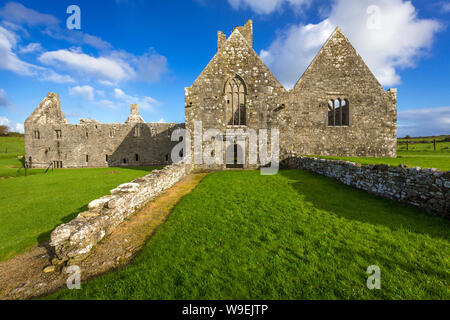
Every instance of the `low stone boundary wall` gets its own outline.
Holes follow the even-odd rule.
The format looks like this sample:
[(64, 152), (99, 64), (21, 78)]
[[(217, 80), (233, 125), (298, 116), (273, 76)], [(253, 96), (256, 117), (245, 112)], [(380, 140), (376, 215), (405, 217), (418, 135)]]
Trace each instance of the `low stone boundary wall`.
[(297, 156), (290, 157), (284, 161), (283, 166), (289, 168), (298, 168), (308, 170), (337, 180), (347, 185), (370, 192), (377, 195), (409, 204), (426, 209), (428, 212), (450, 218), (450, 171), (442, 172), (437, 169), (423, 169), (419, 167), (409, 168), (403, 165), (396, 167), (391, 167), (387, 165), (363, 165), (351, 162), (336, 160), (332, 160), (308, 157)]
[(51, 235), (50, 245), (54, 250), (55, 258), (52, 263), (57, 265), (70, 260), (71, 261), (82, 259), (87, 256), (92, 248), (107, 235), (111, 233), (116, 227), (130, 216), (143, 207), (151, 200), (158, 196), (188, 175), (192, 170), (191, 165), (179, 164), (173, 164), (161, 170), (156, 170), (145, 176), (136, 179), (132, 182), (123, 184), (110, 192), (111, 194), (93, 201), (88, 206), (90, 210), (80, 213), (77, 218), (56, 228)]

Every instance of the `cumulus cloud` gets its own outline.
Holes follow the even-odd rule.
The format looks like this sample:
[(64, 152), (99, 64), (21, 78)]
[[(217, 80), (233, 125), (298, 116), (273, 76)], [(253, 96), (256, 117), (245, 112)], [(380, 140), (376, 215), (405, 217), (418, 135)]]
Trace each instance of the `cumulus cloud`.
[(5, 117), (1, 116), (0, 119), (0, 125), (3, 125), (8, 127), (10, 132), (17, 132), (24, 133), (24, 125), (21, 123), (17, 123), (12, 121)]
[(137, 56), (123, 51), (110, 51), (107, 55), (93, 56), (82, 52), (80, 48), (73, 48), (69, 50), (64, 49), (42, 53), (38, 59), (41, 62), (56, 68), (67, 69), (74, 71), (81, 75), (86, 75), (94, 78), (98, 80), (100, 84), (107, 86), (114, 86), (123, 81), (134, 80), (149, 82), (158, 82), (163, 74), (168, 71), (167, 62), (167, 58), (151, 50), (141, 56)]
[(19, 59), (14, 50), (17, 45), (17, 41), (16, 34), (0, 26), (0, 69), (5, 69), (19, 74), (28, 76), (36, 74), (36, 71), (40, 69), (40, 67), (33, 65)]
[(428, 136), (450, 134), (450, 107), (440, 107), (438, 108), (429, 108), (405, 110), (400, 110), (398, 113), (398, 136), (403, 137), (407, 135), (414, 136)]
[(296, 10), (300, 9), (304, 6), (308, 6), (313, 0), (228, 0), (229, 4), (235, 9), (244, 8), (249, 8), (255, 12), (259, 14), (268, 14), (280, 9), (282, 5), (286, 3)]
[(86, 86), (77, 86), (70, 88), (69, 93), (72, 97), (73, 96), (81, 97), (87, 100), (93, 100), (95, 95), (94, 90), (94, 88), (88, 85), (84, 85)]
[(63, 49), (61, 50), (51, 51), (43, 53), (38, 59), (42, 63), (56, 67), (64, 67), (80, 73), (84, 73), (115, 82), (118, 82), (132, 78), (135, 74), (134, 70), (123, 60), (106, 57), (96, 57), (80, 52), (77, 50), (67, 50)]
[(273, 71), (284, 85), (289, 88), (294, 85), (336, 26), (340, 26), (343, 31), (363, 58), (383, 86), (391, 86), (402, 82), (397, 72), (401, 69), (415, 66), (419, 58), (423, 56), (432, 46), (435, 35), (441, 28), (440, 22), (429, 19), (421, 19), (417, 17), (417, 12), (411, 2), (400, 0), (336, 0), (333, 4), (330, 12), (327, 18), (316, 24), (300, 24), (291, 26), (281, 32), (272, 44), (266, 49), (261, 51), (260, 55), (265, 62)]
[(140, 108), (144, 110), (147, 110), (154, 111), (154, 107), (160, 105), (159, 101), (149, 96), (146, 96), (142, 97), (129, 95), (127, 94), (122, 90), (118, 88), (114, 88), (114, 97), (120, 101), (121, 101), (127, 104), (139, 104)]

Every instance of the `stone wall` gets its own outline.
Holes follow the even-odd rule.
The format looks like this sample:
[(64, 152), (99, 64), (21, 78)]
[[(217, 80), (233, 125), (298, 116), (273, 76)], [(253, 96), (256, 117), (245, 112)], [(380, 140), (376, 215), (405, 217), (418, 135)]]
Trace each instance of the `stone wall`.
[[(253, 27), (250, 20), (245, 26), (235, 28), (228, 38), (219, 30), (217, 51), (212, 59), (195, 81), (192, 86), (185, 89), (185, 111), (186, 129), (192, 133), (195, 121), (201, 121), (204, 131), (211, 129), (218, 129), (224, 134), (226, 130), (239, 129), (246, 133), (251, 129), (255, 130), (277, 128), (280, 133), (280, 154), (282, 159), (290, 154), (348, 156), (396, 157), (397, 136), (397, 89), (384, 90), (358, 53), (340, 29), (336, 28), (302, 76), (292, 90), (287, 90), (276, 78), (253, 49)], [(330, 101), (347, 101), (345, 121), (329, 124)], [(230, 107), (237, 98), (245, 108), (245, 125), (230, 123)], [(244, 87), (242, 98), (239, 93), (230, 94), (229, 83), (236, 78)], [(244, 168), (248, 169), (248, 154), (246, 150)]]
[(171, 150), (179, 142), (171, 142), (171, 133), (178, 128), (184, 128), (184, 124), (166, 123), (145, 123), (139, 113), (139, 107), (131, 104), (130, 115), (125, 123), (103, 124), (93, 120), (81, 120), (79, 124), (69, 124), (61, 111), (59, 97), (54, 93), (49, 93), (47, 96), (25, 122), (25, 143), (26, 159), (31, 168), (45, 168), (52, 164), (57, 168), (74, 168), (120, 166), (138, 166), (167, 165), (171, 163)]
[(58, 227), (52, 232), (50, 246), (53, 247), (55, 255), (54, 264), (60, 264), (67, 261), (74, 261), (85, 258), (94, 246), (126, 219), (144, 206), (151, 200), (158, 196), (189, 174), (192, 170), (190, 165), (177, 164), (173, 164), (161, 170), (155, 170), (146, 176), (135, 179), (133, 182), (123, 184), (112, 190), (110, 195), (105, 196), (89, 203), (89, 210), (85, 212), (80, 213), (77, 218), (69, 222)]
[(336, 160), (331, 160), (307, 157), (293, 156), (283, 161), (282, 166), (288, 168), (298, 168), (311, 171), (337, 180), (347, 185), (387, 198), (410, 204), (424, 209), (431, 213), (450, 218), (450, 171), (442, 172), (437, 169), (423, 169), (419, 167), (409, 168), (403, 165), (396, 167), (391, 167), (387, 165), (363, 165), (351, 162)]

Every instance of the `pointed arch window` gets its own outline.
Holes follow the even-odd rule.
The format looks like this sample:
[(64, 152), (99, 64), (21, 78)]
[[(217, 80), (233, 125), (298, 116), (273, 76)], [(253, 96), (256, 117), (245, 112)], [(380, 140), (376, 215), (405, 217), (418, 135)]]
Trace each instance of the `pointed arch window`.
[(329, 100), (328, 105), (328, 126), (349, 126), (349, 103), (347, 99), (341, 99), (340, 98), (333, 100)]
[(226, 119), (226, 123), (229, 125), (246, 125), (246, 99), (247, 91), (246, 86), (242, 78), (237, 75), (227, 81), (225, 88)]

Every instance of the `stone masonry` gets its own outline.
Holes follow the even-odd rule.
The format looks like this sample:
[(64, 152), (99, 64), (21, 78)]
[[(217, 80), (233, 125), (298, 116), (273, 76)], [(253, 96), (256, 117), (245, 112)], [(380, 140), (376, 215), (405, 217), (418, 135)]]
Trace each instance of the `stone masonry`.
[[(33, 167), (45, 167), (51, 164), (56, 168), (159, 165), (171, 164), (171, 150), (176, 143), (170, 140), (170, 133), (177, 128), (186, 128), (192, 135), (195, 121), (202, 121), (202, 133), (209, 129), (217, 129), (226, 134), (227, 130), (241, 130), (245, 134), (251, 130), (278, 129), (280, 133), (280, 160), (285, 159), (289, 154), (351, 156), (396, 157), (397, 92), (395, 88), (385, 91), (340, 29), (336, 28), (292, 90), (287, 90), (275, 77), (253, 49), (253, 24), (250, 19), (244, 26), (236, 27), (228, 37), (219, 30), (217, 37), (217, 52), (190, 88), (185, 88), (185, 124), (164, 124), (144, 123), (137, 105), (132, 105), (130, 115), (125, 124), (101, 124), (94, 120), (83, 120), (77, 125), (68, 124), (61, 110), (58, 95), (52, 92), (48, 95), (25, 122), (26, 161)], [(226, 148), (235, 147), (230, 151), (237, 155), (240, 147), (235, 140), (234, 145), (222, 147), (223, 154), (214, 155), (225, 160)], [(240, 167), (249, 168), (248, 153), (249, 147), (245, 147), (245, 163)], [(208, 169), (226, 169), (225, 163), (216, 166), (202, 165)], [(213, 143), (203, 142), (204, 148)], [(248, 138), (244, 143), (248, 146)]]
[(433, 214), (440, 215), (450, 219), (450, 171), (442, 172), (438, 169), (423, 169), (419, 167), (409, 168), (403, 165), (396, 167), (391, 167), (387, 165), (362, 165), (352, 162), (297, 156), (291, 156), (282, 163), (285, 168), (297, 168), (311, 171), (337, 180), (345, 184), (368, 192), (383, 197), (395, 200), (422, 208)]
[[(236, 27), (228, 38), (219, 30), (217, 52), (191, 87), (185, 89), (186, 127), (192, 134), (194, 127), (194, 121), (202, 121), (203, 132), (213, 128), (225, 133), (229, 129), (241, 129), (245, 133), (251, 129), (255, 130), (277, 128), (280, 133), (280, 160), (284, 159), (291, 153), (310, 155), (396, 157), (396, 138), (397, 96), (396, 89), (384, 90), (346, 37), (339, 28), (334, 31), (292, 90), (286, 90), (274, 76), (253, 49), (253, 27), (251, 19), (242, 27)], [(245, 146), (246, 160), (243, 168), (248, 168), (248, 148)], [(203, 149), (213, 142), (203, 142)]]
[(57, 265), (69, 261), (69, 263), (86, 257), (94, 246), (106, 236), (110, 234), (118, 225), (137, 211), (142, 208), (151, 200), (155, 198), (184, 178), (191, 172), (192, 167), (188, 165), (178, 164), (172, 164), (161, 170), (155, 170), (148, 175), (134, 180), (133, 182), (123, 184), (112, 190), (111, 194), (90, 202), (88, 206), (89, 210), (85, 212), (80, 213), (77, 218), (65, 224), (59, 226), (52, 232), (50, 245), (54, 248), (55, 254), (55, 260), (52, 262)]
[(61, 111), (59, 98), (56, 93), (49, 93), (46, 97), (25, 122), (25, 147), (27, 164), (33, 168), (45, 168), (52, 164), (56, 168), (105, 167), (112, 166), (139, 166), (166, 165), (171, 163), (171, 151), (176, 142), (171, 141), (171, 132), (178, 128), (184, 128), (184, 124), (154, 123), (145, 123), (139, 113), (139, 105), (131, 105), (130, 115), (125, 123), (109, 124), (102, 124), (95, 120), (86, 119), (80, 120), (80, 124), (69, 124)]

